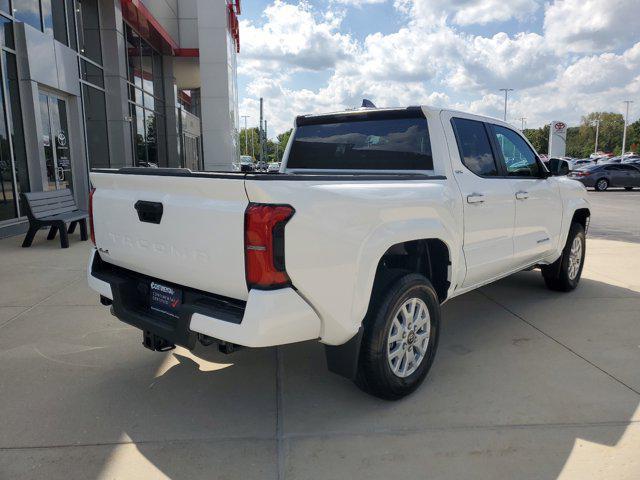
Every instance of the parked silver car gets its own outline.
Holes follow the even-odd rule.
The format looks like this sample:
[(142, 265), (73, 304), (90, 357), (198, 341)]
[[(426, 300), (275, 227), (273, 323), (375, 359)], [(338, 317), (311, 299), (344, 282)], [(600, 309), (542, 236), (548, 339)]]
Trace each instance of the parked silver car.
[(623, 187), (628, 190), (630, 190), (635, 187), (640, 187), (640, 168), (631, 164), (627, 164), (606, 163), (591, 166), (572, 171), (568, 175), (568, 177), (579, 181), (587, 187), (592, 187), (599, 191), (604, 191), (611, 187)]

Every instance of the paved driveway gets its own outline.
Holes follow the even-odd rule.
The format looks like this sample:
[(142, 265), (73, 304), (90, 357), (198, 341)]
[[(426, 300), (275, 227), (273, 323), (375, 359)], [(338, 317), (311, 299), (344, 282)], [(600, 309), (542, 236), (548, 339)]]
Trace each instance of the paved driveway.
[(31, 249), (20, 249), (21, 237), (0, 240), (0, 478), (62, 479), (89, 478), (258, 479), (519, 478), (640, 479), (640, 244), (592, 238), (581, 287), (568, 295), (548, 292), (537, 271), (521, 273), (445, 304), (440, 351), (427, 381), (415, 394), (397, 403), (386, 402), (364, 395), (349, 382), (326, 371), (322, 347), (312, 342), (274, 349), (244, 350), (229, 356), (202, 347), (193, 354), (181, 349), (161, 355), (142, 348), (140, 332), (113, 319), (85, 284), (84, 265), (89, 246), (74, 239), (69, 250), (62, 250), (39, 234)]

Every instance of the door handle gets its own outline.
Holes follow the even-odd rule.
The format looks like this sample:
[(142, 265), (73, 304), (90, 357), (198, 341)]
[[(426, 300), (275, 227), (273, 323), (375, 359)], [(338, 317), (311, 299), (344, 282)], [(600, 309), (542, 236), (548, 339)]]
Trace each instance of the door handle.
[(529, 196), (528, 192), (524, 191), (517, 191), (515, 195), (516, 199), (521, 200), (525, 200), (529, 198)]
[(483, 194), (474, 192), (473, 194), (467, 195), (467, 201), (469, 204), (473, 204), (484, 203), (484, 196)]

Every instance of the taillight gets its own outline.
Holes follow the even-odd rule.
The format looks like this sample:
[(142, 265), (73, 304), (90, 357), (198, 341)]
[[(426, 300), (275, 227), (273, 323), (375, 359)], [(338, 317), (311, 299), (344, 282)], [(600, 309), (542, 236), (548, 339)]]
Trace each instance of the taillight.
[(249, 204), (245, 212), (245, 256), (246, 280), (249, 288), (270, 289), (278, 288), (291, 284), (285, 268), (284, 235), (285, 225), (294, 213), (294, 209), (289, 205)]
[(89, 216), (90, 236), (91, 240), (94, 245), (96, 245), (94, 228), (93, 213), (93, 197), (95, 192), (95, 188), (91, 188), (89, 195)]

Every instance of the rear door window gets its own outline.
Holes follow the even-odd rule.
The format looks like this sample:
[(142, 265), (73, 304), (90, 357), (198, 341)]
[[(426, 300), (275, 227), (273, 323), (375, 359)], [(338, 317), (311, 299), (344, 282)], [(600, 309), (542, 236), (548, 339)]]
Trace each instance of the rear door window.
[(334, 123), (330, 123), (331, 117), (321, 123), (304, 124), (297, 127), (287, 162), (287, 168), (296, 169), (335, 170), (433, 170), (433, 161), (427, 121), (423, 116), (412, 115), (407, 118), (377, 118), (365, 119), (355, 116), (351, 121), (347, 115)]
[(460, 154), (461, 159), (464, 165), (475, 174), (481, 176), (498, 176), (498, 169), (486, 129), (483, 123), (478, 121), (453, 117), (452, 121)]

